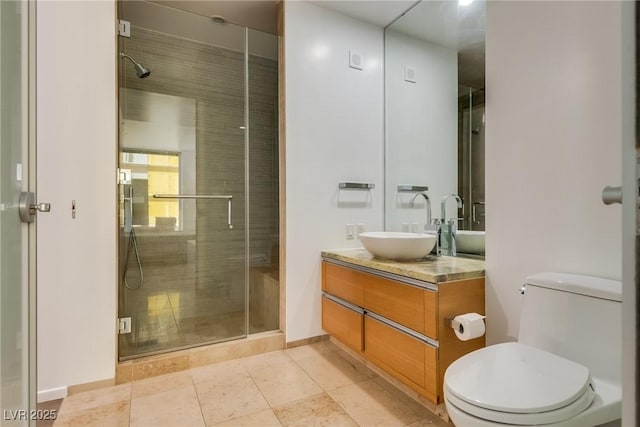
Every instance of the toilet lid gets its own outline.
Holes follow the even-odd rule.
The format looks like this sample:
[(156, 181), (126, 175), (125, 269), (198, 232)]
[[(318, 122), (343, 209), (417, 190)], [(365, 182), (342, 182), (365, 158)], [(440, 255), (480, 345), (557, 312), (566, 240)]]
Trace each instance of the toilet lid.
[[(502, 422), (508, 422), (515, 420), (522, 424), (529, 424), (523, 418), (533, 418), (527, 415), (546, 413), (544, 418), (557, 419), (555, 422), (574, 416), (588, 407), (593, 399), (594, 394), (588, 368), (548, 352), (518, 343), (505, 343), (487, 347), (468, 354), (452, 363), (446, 371), (444, 381), (447, 394), (454, 401), (463, 402), (467, 412), (483, 412), (489, 420), (492, 412)], [(509, 421), (503, 415), (511, 414)]]

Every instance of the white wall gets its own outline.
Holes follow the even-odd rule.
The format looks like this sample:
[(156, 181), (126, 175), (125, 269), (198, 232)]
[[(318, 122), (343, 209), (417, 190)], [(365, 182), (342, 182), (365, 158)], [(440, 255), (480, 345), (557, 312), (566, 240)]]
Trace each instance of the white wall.
[(621, 181), (621, 59), (620, 4), (616, 2), (534, 2), (487, 2), (486, 71), (486, 174), (487, 230), (486, 245), (488, 344), (516, 339), (518, 331), (521, 300), (516, 291), (527, 275), (542, 271), (572, 272), (621, 279), (621, 211), (619, 206), (603, 206), (600, 190), (607, 185), (619, 185)]
[[(305, 2), (290, 1), (285, 4), (286, 127), (286, 341), (293, 341), (322, 334), (320, 310), (321, 249), (360, 246), (358, 240), (345, 240), (345, 223), (365, 223), (368, 230), (382, 230), (383, 222), (383, 72), (383, 28), (361, 22)], [(368, 182), (377, 185), (373, 191), (338, 191), (340, 181)], [(349, 49), (362, 55), (364, 70), (356, 70), (348, 67)]]
[[(458, 193), (457, 177), (458, 173), (457, 153), (458, 107), (457, 54), (455, 50), (445, 48), (392, 31), (387, 31), (385, 39), (386, 123), (386, 192), (385, 227), (387, 231), (402, 231), (402, 223), (415, 223), (422, 232), (426, 220), (424, 199), (420, 197), (412, 208), (410, 202), (415, 193), (397, 193), (397, 185), (427, 185), (432, 207), (432, 218), (440, 218), (440, 202), (445, 194)], [(404, 75), (406, 65), (415, 70), (415, 82), (407, 82)], [(449, 215), (455, 211), (450, 206)]]
[[(37, 5), (37, 183), (39, 200), (52, 203), (51, 214), (39, 215), (37, 224), (38, 348), (38, 387), (40, 399), (62, 397), (67, 386), (113, 378), (115, 374), (116, 280), (116, 196), (115, 173), (116, 165), (115, 4), (107, 1), (76, 2), (40, 1)], [(77, 219), (71, 219), (71, 200), (77, 202)]]

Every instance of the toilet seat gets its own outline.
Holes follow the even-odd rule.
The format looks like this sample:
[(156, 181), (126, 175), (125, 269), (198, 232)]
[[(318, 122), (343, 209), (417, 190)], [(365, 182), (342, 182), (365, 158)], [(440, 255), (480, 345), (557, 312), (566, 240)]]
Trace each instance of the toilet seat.
[(574, 417), (589, 407), (595, 396), (593, 385), (589, 371), (586, 367), (548, 352), (519, 343), (506, 343), (487, 347), (468, 354), (452, 363), (446, 371), (444, 381), (445, 395), (450, 404), (473, 416), (490, 421), (508, 424), (529, 425), (558, 423)]

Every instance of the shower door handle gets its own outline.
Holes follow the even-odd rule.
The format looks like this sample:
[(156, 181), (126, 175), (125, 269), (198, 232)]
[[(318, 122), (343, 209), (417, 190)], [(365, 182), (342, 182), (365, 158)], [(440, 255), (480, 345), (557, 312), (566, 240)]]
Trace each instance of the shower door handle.
[(233, 229), (232, 220), (232, 200), (233, 196), (229, 195), (223, 195), (191, 194), (153, 194), (152, 198), (161, 199), (227, 199), (227, 225), (229, 229)]

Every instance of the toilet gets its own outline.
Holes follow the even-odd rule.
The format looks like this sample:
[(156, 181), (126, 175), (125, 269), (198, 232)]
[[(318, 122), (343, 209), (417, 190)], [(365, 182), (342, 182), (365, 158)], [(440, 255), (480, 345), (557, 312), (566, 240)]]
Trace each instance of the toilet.
[(561, 273), (540, 273), (528, 277), (522, 289), (523, 302), (518, 341), (494, 345), (472, 352), (453, 362), (445, 372), (444, 381), (445, 404), (450, 418), (457, 427), (531, 426), (536, 425), (569, 427), (620, 426), (622, 393), (621, 382), (621, 282), (595, 277)]

